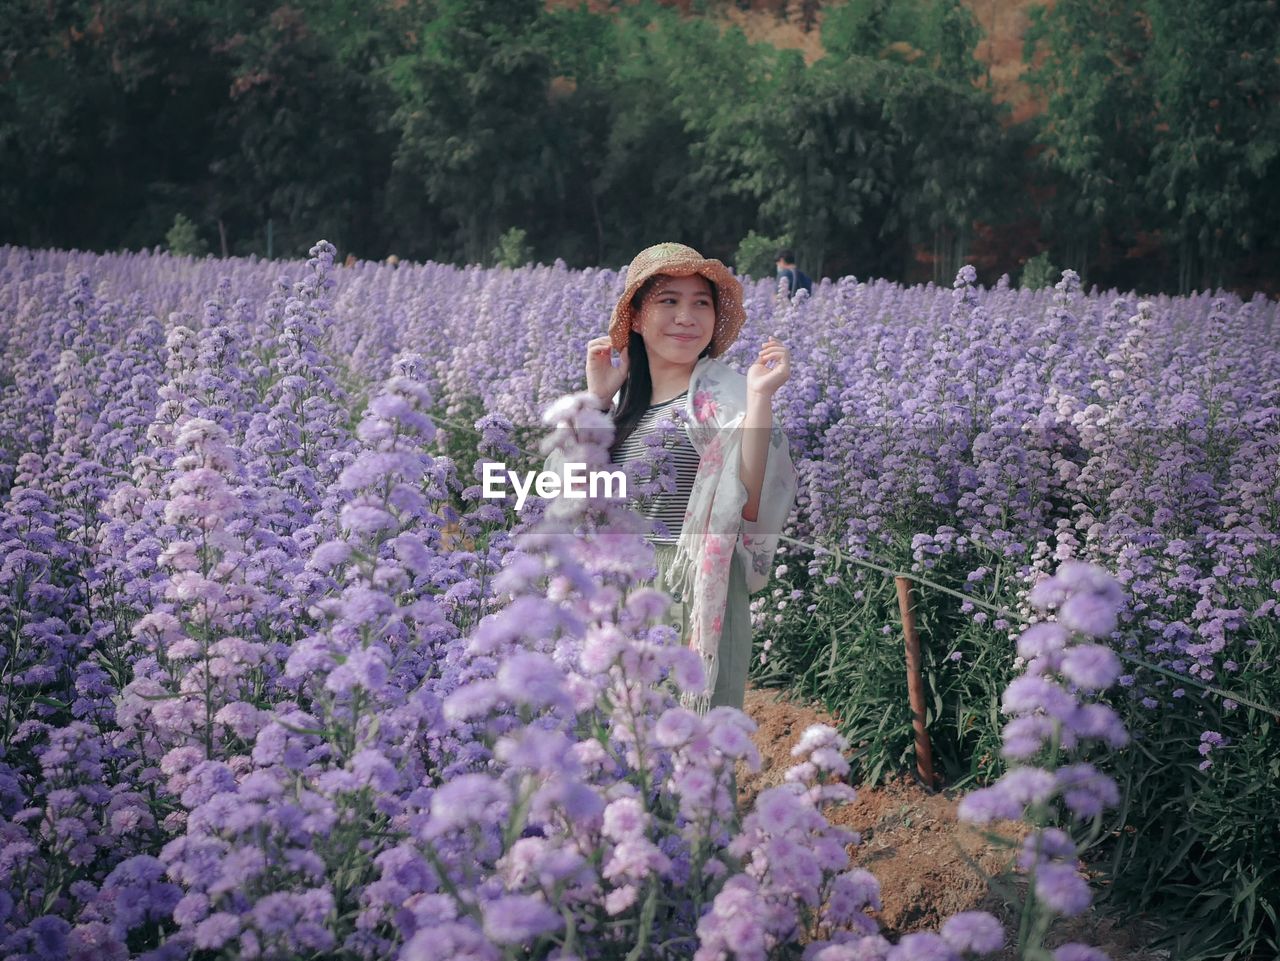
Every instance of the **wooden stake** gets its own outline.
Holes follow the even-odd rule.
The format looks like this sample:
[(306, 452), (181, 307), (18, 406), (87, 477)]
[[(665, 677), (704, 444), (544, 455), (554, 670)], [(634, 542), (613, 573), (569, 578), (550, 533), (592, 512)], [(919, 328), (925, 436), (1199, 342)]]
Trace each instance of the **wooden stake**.
[(925, 724), (925, 704), (924, 687), (921, 672), (921, 650), (915, 624), (910, 579), (902, 576), (895, 576), (895, 583), (904, 632), (909, 700), (915, 737), (915, 746), (918, 772), (927, 787), (932, 789), (935, 784), (931, 747)]

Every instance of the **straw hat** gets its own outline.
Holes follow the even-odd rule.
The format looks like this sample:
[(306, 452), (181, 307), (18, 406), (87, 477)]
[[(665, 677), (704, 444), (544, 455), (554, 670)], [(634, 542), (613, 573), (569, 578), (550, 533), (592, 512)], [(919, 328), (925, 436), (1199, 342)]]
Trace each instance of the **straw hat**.
[(649, 247), (637, 254), (627, 270), (626, 286), (612, 313), (609, 332), (613, 348), (620, 351), (629, 345), (629, 334), (638, 313), (632, 306), (632, 298), (648, 279), (659, 274), (676, 277), (699, 275), (711, 282), (716, 289), (717, 315), (709, 356), (719, 356), (734, 342), (745, 321), (742, 285), (720, 260), (703, 258), (696, 250), (683, 244), (668, 242)]

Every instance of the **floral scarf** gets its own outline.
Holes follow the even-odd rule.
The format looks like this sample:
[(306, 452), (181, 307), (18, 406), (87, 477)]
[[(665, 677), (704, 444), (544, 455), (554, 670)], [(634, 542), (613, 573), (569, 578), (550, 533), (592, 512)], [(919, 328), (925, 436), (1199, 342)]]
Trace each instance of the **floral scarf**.
[[(746, 413), (746, 377), (716, 359), (700, 359), (692, 374), (684, 411), (690, 438), (700, 458), (673, 563), (667, 568), (665, 580), (672, 591), (689, 602), (690, 647), (701, 654), (707, 681), (704, 695), (683, 698), (685, 705), (704, 714), (708, 710), (718, 671), (718, 652), (727, 600), (731, 561), (735, 550), (741, 553), (748, 592), (761, 590), (770, 580), (773, 559), (783, 527), (794, 503), (798, 483), (785, 435), (775, 423), (772, 428), (757, 518), (753, 523), (741, 517), (747, 493), (739, 477), (742, 436), (740, 428)], [(559, 451), (552, 451), (543, 469), (556, 472), (563, 459)]]
[(700, 458), (674, 561), (667, 572), (667, 585), (689, 600), (690, 647), (701, 654), (708, 682), (704, 695), (686, 700), (686, 705), (701, 712), (708, 710), (718, 671), (718, 651), (727, 603), (730, 566), (734, 550), (741, 552), (749, 592), (759, 591), (769, 580), (779, 536), (794, 503), (797, 481), (785, 435), (776, 424), (772, 428), (756, 522), (743, 519), (742, 510), (748, 496), (739, 476), (742, 439), (741, 426), (746, 414), (746, 378), (718, 360), (706, 358), (699, 361), (691, 378), (686, 405), (689, 436)]

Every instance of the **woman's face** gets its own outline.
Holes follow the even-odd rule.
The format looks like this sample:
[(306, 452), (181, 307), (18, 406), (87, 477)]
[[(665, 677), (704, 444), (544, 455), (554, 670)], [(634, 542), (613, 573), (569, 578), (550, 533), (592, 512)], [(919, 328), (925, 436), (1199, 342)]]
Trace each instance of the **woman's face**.
[(678, 366), (692, 366), (711, 342), (714, 332), (716, 316), (711, 283), (703, 276), (671, 277), (660, 275), (640, 303), (635, 328), (642, 338), (651, 363), (656, 359)]

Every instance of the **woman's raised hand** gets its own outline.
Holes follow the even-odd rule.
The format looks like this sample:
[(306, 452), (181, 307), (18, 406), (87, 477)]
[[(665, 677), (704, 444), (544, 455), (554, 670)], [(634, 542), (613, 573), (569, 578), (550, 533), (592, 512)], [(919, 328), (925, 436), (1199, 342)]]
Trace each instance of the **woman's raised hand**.
[(629, 361), (627, 349), (623, 349), (619, 355), (619, 367), (614, 367), (611, 362), (612, 354), (611, 340), (607, 335), (588, 341), (586, 367), (587, 389), (598, 396), (604, 405), (610, 404), (615, 393), (620, 389), (626, 378), (629, 370)]
[(771, 335), (760, 349), (758, 356), (747, 372), (747, 392), (771, 397), (788, 378), (790, 373), (790, 357), (788, 349), (779, 341)]

